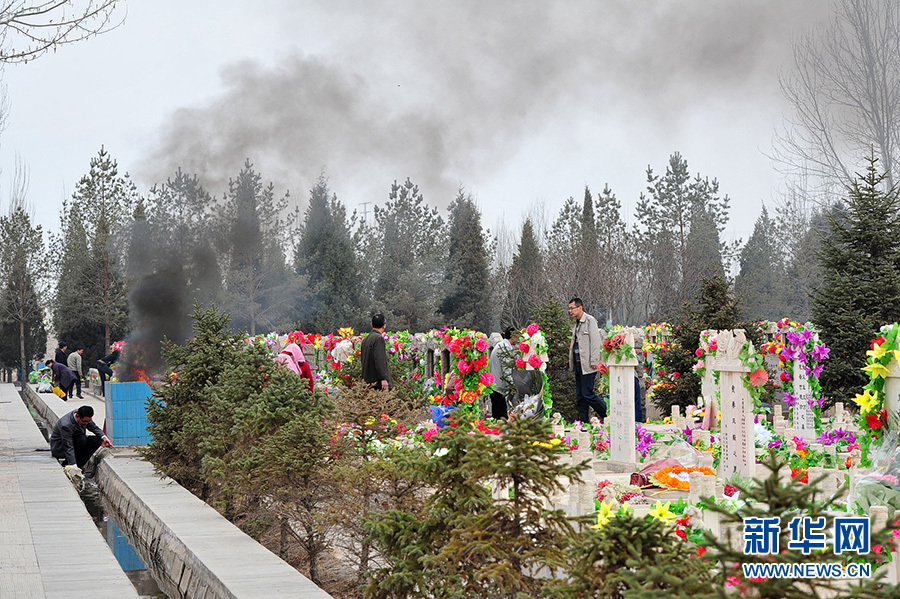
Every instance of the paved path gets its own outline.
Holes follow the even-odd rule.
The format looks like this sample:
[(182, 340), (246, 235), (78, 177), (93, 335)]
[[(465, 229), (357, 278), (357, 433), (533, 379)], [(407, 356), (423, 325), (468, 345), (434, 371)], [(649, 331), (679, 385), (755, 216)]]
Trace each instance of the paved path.
[(4, 599), (118, 599), (137, 598), (138, 594), (116, 561), (75, 490), (49, 451), (34, 451), (49, 447), (13, 384), (0, 384), (0, 596)]

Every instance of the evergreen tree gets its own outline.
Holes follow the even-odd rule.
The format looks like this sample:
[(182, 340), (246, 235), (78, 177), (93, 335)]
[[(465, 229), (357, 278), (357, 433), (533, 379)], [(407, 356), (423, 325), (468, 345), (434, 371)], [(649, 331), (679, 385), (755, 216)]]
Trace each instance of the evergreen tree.
[(885, 175), (876, 168), (877, 159), (870, 157), (868, 167), (849, 188), (843, 218), (830, 215), (830, 235), (823, 238), (820, 256), (824, 273), (824, 283), (813, 298), (813, 319), (820, 332), (820, 338), (831, 350), (820, 380), (830, 402), (847, 400), (866, 383), (867, 378), (861, 370), (872, 334), (882, 325), (900, 320), (900, 200), (896, 187), (884, 189)]
[[(649, 167), (647, 173), (647, 194), (641, 194), (636, 210), (638, 222), (635, 233), (641, 247), (645, 277), (650, 281), (649, 318), (671, 318), (680, 314), (682, 307), (691, 300), (699, 274), (694, 267), (688, 237), (695, 222), (701, 227), (710, 223), (720, 235), (728, 219), (729, 197), (719, 197), (718, 182), (698, 175), (691, 179), (686, 160), (677, 152), (671, 156), (664, 176), (655, 175)], [(725, 245), (717, 238), (720, 256), (726, 251)], [(700, 235), (701, 239), (707, 239), (706, 244), (712, 243), (710, 233)]]
[(43, 324), (42, 294), (46, 280), (46, 260), (42, 228), (38, 225), (33, 225), (30, 217), (21, 201), (13, 201), (8, 215), (0, 217), (0, 283), (2, 287), (2, 297), (0, 301), (0, 319), (3, 339), (7, 340), (9, 355), (4, 351), (3, 362), (5, 366), (19, 365), (22, 381), (27, 377), (29, 361), (42, 357), (46, 348), (46, 331)]
[(229, 181), (229, 187), (222, 210), (219, 242), (223, 257), (225, 277), (225, 309), (230, 313), (232, 326), (249, 331), (249, 335), (256, 335), (258, 330), (265, 332), (288, 326), (289, 321), (289, 308), (298, 289), (297, 280), (289, 275), (282, 241), (287, 225), (281, 217), (287, 206), (287, 196), (276, 200), (273, 183), (263, 186), (261, 175), (255, 171), (248, 159), (237, 177)]
[(686, 239), (685, 255), (686, 255), (685, 269), (683, 273), (683, 285), (687, 293), (687, 297), (692, 299), (700, 293), (701, 280), (720, 274), (724, 275), (724, 270), (721, 251), (722, 245), (719, 239), (719, 234), (711, 212), (706, 209), (700, 209), (692, 218), (691, 228)]
[(375, 230), (368, 230), (374, 244), (374, 262), (377, 266), (374, 309), (382, 311), (388, 318), (388, 326), (393, 329), (416, 331), (424, 330), (438, 323), (437, 315), (439, 287), (443, 277), (443, 265), (445, 250), (441, 233), (445, 224), (436, 209), (427, 205), (417, 186), (408, 179), (403, 183), (393, 182), (388, 201), (384, 207), (375, 206)]
[(544, 273), (543, 260), (530, 218), (525, 221), (522, 230), (521, 239), (509, 270), (509, 282), (507, 299), (502, 322), (521, 328), (527, 326), (532, 319), (532, 315), (536, 307), (546, 296), (547, 285)]
[(334, 194), (329, 193), (327, 178), (323, 174), (310, 192), (310, 199), (300, 231), (299, 241), (295, 249), (294, 262), (297, 275), (306, 280), (310, 297), (299, 309), (300, 326), (304, 330), (328, 333), (344, 326), (366, 326), (361, 303), (362, 280), (345, 207)]
[(447, 265), (444, 280), (444, 295), (440, 311), (446, 320), (446, 325), (488, 332), (490, 325), (490, 297), (487, 243), (481, 224), (481, 215), (473, 198), (461, 188), (456, 198), (449, 206), (449, 241)]
[(601, 279), (602, 270), (598, 267), (602, 264), (599, 248), (597, 225), (595, 219), (593, 200), (589, 187), (585, 185), (582, 207), (577, 229), (577, 233), (573, 249), (575, 262), (574, 285), (572, 295), (581, 297), (587, 306), (591, 307), (600, 322), (606, 322), (610, 315), (606, 311), (602, 301), (603, 295), (603, 287), (607, 282)]
[[(563, 511), (545, 508), (551, 494), (561, 490), (561, 476), (577, 481), (587, 462), (571, 466), (559, 459), (564, 450), (547, 442), (551, 432), (549, 422), (543, 419), (512, 419), (498, 424), (502, 436), (499, 441), (479, 432), (469, 435), (468, 426), (444, 429), (437, 442), (448, 449), (444, 456), (410, 462), (410, 476), (420, 477), (427, 486), (436, 490), (420, 512), (394, 511), (377, 518), (370, 524), (374, 539), (385, 555), (387, 566), (374, 571), (365, 596), (373, 599), (429, 597), (444, 599), (460, 597), (494, 597), (505, 599), (547, 596), (545, 592), (566, 561), (565, 541), (574, 534), (570, 520)], [(508, 497), (492, 499), (489, 484), (511, 489)]]
[(775, 223), (769, 216), (767, 209), (763, 206), (762, 211), (755, 224), (753, 232), (740, 253), (740, 273), (735, 282), (736, 293), (740, 295), (744, 304), (745, 316), (748, 320), (766, 320), (775, 321), (787, 315), (793, 316), (786, 301), (786, 272), (779, 248)]
[(545, 268), (549, 293), (558, 298), (567, 298), (572, 296), (576, 287), (575, 281), (576, 261), (576, 255), (574, 250), (579, 234), (579, 225), (582, 211), (574, 197), (570, 196), (564, 203), (546, 236), (547, 251), (546, 255)]
[(127, 252), (127, 240), (124, 234), (124, 226), (131, 220), (137, 196), (136, 188), (126, 173), (120, 176), (116, 162), (102, 146), (97, 157), (91, 159), (89, 173), (81, 178), (70, 201), (63, 204), (62, 227), (65, 247), (58, 249), (63, 252), (56, 293), (56, 326), (58, 335), (69, 342), (78, 341), (84, 344), (88, 355), (102, 357), (112, 341), (123, 338), (128, 329), (127, 287), (122, 272), (123, 262)]
[(548, 346), (548, 357), (547, 372), (554, 412), (558, 412), (569, 422), (577, 421), (577, 409), (575, 402), (573, 377), (568, 369), (569, 344), (573, 322), (562, 303), (550, 296), (539, 304), (534, 313), (534, 320), (540, 327)]
[(605, 185), (603, 191), (597, 195), (595, 203), (596, 226), (599, 242), (599, 259), (596, 269), (600, 277), (601, 298), (599, 304), (613, 323), (640, 322), (645, 316), (639, 312), (638, 298), (646, 293), (642, 288), (635, 268), (636, 264), (633, 253), (634, 241), (628, 233), (621, 212), (621, 204), (609, 186)]

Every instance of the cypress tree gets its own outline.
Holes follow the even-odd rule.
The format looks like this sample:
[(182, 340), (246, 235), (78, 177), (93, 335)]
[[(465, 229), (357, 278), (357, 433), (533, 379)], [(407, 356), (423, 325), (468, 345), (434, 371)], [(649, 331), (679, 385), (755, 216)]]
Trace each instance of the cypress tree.
[(523, 327), (528, 324), (536, 307), (545, 297), (547, 288), (541, 251), (535, 236), (533, 226), (530, 218), (525, 221), (522, 230), (521, 239), (516, 253), (513, 258), (509, 273), (507, 302), (505, 312), (501, 321), (518, 327)]
[(775, 235), (775, 223), (769, 216), (767, 209), (763, 206), (762, 211), (755, 224), (753, 232), (740, 253), (740, 273), (735, 282), (736, 292), (742, 296), (746, 318), (750, 320), (777, 320), (789, 314), (785, 297), (786, 273)]

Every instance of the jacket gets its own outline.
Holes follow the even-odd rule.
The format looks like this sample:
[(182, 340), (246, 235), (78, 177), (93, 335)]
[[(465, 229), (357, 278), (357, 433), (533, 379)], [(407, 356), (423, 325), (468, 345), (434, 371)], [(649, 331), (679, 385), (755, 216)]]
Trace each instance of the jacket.
[[(596, 365), (602, 361), (602, 338), (597, 321), (593, 316), (585, 312), (580, 319), (581, 325), (578, 331), (578, 338), (580, 355), (581, 371), (584, 375), (597, 372)], [(572, 325), (569, 349), (569, 370), (574, 372), (574, 343), (577, 322)]]
[(361, 345), (362, 375), (365, 382), (374, 385), (383, 380), (388, 380), (389, 389), (393, 389), (393, 384), (387, 358), (386, 349), (384, 338), (381, 332), (372, 330), (363, 341)]
[(279, 355), (274, 358), (274, 361), (282, 365), (289, 370), (309, 380), (309, 389), (311, 394), (313, 392), (314, 384), (311, 368), (307, 363), (300, 347), (293, 343), (289, 343)]
[(496, 392), (505, 395), (514, 390), (510, 388), (510, 382), (508, 382), (511, 377), (512, 372), (512, 364), (515, 360), (512, 346), (508, 339), (503, 339), (495, 345), (491, 352), (489, 362), (489, 369), (495, 380), (495, 388)]
[(50, 439), (51, 454), (55, 457), (60, 458), (64, 457), (69, 465), (76, 465), (76, 458), (74, 448), (74, 436), (85, 436), (87, 429), (100, 438), (104, 437), (102, 430), (92, 421), (83, 427), (75, 421), (75, 409), (69, 413), (58, 420), (51, 434)]
[(82, 363), (83, 365), (82, 357), (83, 356), (76, 351), (74, 351), (68, 356), (67, 363), (68, 367), (77, 374), (79, 378), (83, 378), (83, 374)]
[(53, 373), (61, 388), (65, 390), (72, 386), (78, 377), (78, 375), (65, 365), (54, 361), (51, 367)]

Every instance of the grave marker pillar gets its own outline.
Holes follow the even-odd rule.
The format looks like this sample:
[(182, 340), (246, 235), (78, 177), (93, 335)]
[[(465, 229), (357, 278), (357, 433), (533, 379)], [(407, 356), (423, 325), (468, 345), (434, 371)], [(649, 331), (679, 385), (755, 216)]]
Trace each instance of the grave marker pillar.
[[(610, 461), (628, 465), (636, 463), (635, 428), (634, 368), (639, 364), (635, 358), (629, 358), (619, 362), (615, 356), (611, 356), (609, 363), (610, 433)], [(633, 347), (632, 337), (630, 333), (625, 333), (625, 344)]]
[(739, 356), (746, 339), (743, 329), (737, 329), (733, 331), (721, 331), (717, 338), (716, 368), (720, 374), (720, 395), (722, 403), (722, 418), (720, 442), (721, 452), (719, 473), (722, 478), (727, 478), (736, 473), (748, 478), (753, 477), (755, 464), (755, 447), (753, 425), (752, 404), (748, 391), (744, 386), (742, 378), (749, 372), (749, 368), (742, 363)]

